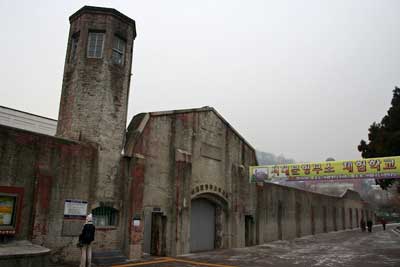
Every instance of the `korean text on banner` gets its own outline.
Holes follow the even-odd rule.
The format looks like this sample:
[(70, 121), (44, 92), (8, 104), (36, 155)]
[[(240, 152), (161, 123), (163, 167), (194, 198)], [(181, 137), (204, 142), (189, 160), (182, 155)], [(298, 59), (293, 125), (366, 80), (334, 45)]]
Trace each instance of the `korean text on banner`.
[(391, 179), (400, 178), (400, 156), (395, 157), (373, 158), (367, 159), (340, 161), (336, 161), (313, 163), (292, 164), (280, 165), (254, 166), (250, 166), (250, 182), (272, 181), (282, 181), (280, 180), (295, 181), (324, 180), (366, 179)]

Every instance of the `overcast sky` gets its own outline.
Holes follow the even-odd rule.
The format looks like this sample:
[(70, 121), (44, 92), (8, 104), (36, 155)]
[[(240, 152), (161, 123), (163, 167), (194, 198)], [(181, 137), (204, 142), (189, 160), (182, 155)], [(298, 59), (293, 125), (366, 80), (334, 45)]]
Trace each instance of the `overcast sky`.
[(240, 0), (205, 0), (199, 1), (179, 0), (81, 1), (31, 1), (0, 0), (0, 50), (2, 54), (0, 62), (0, 105), (9, 107), (57, 119), (69, 25), (68, 17), (85, 4), (116, 8), (136, 21), (138, 35), (135, 42), (128, 121), (136, 114), (141, 112), (212, 106), (257, 149), (293, 158), (298, 161), (322, 161), (329, 157), (344, 159), (360, 158), (357, 146), (361, 138), (366, 139), (369, 125), (374, 121), (380, 121), (389, 107), (393, 88), (400, 85), (400, 1), (376, 0), (294, 1)]

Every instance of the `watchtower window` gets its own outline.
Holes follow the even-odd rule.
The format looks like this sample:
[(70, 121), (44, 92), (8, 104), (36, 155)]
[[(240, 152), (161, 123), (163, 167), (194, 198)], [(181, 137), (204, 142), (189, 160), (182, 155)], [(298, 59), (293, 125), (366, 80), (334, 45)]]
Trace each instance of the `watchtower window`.
[(104, 42), (104, 35), (106, 35), (102, 32), (89, 32), (88, 44), (87, 53), (87, 57), (90, 58), (102, 58)]
[(75, 63), (77, 55), (77, 50), (79, 38), (79, 32), (75, 33), (74, 33), (71, 38), (71, 44), (70, 61)]
[(117, 224), (118, 212), (119, 211), (111, 207), (99, 207), (92, 210), (93, 217), (93, 221), (96, 226), (116, 226)]
[(124, 55), (125, 51), (126, 41), (121, 38), (117, 36), (115, 36), (114, 41), (112, 52), (112, 61), (114, 64), (118, 64), (122, 65), (124, 61)]

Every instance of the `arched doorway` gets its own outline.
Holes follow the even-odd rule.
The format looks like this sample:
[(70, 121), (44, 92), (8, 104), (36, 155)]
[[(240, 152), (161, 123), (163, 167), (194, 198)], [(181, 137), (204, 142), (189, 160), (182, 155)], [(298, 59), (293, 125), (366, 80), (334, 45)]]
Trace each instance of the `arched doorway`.
[(228, 203), (225, 198), (213, 192), (206, 192), (194, 196), (191, 202), (190, 248), (190, 252), (194, 252), (212, 250), (218, 248), (223, 248), (224, 244), (223, 237), (224, 230), (228, 214)]
[(212, 250), (215, 248), (215, 233), (216, 213), (216, 209), (215, 204), (208, 200), (204, 198), (193, 199), (191, 205), (191, 211), (190, 246), (191, 252), (203, 251)]

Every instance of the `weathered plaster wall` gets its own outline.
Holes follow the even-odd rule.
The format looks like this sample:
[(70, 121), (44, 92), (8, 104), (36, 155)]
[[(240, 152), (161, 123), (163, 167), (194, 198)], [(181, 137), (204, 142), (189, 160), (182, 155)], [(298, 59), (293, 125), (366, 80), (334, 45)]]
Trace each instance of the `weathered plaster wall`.
[[(142, 247), (145, 252), (150, 253), (151, 223), (151, 215), (153, 211), (162, 212), (167, 218), (166, 237), (166, 255), (177, 255), (190, 252), (190, 218), (191, 200), (200, 197), (209, 198), (217, 204), (216, 248), (240, 247), (258, 244), (277, 239), (291, 239), (302, 236), (350, 228), (356, 226), (361, 217), (361, 211), (365, 207), (357, 193), (349, 191), (342, 197), (329, 196), (273, 184), (269, 184), (259, 187), (248, 182), (248, 166), (257, 164), (253, 149), (210, 107), (183, 112), (171, 112), (142, 114), (134, 119), (127, 136), (126, 153), (130, 159), (130, 169), (135, 170), (135, 158), (140, 157), (144, 172), (139, 179), (143, 185), (143, 193), (133, 200), (133, 204), (136, 208), (132, 216), (142, 216), (143, 224), (134, 234), (135, 256)], [(133, 182), (139, 176), (131, 173), (130, 176)]]
[[(98, 173), (95, 192), (97, 199), (103, 202), (113, 202), (112, 205), (117, 205), (120, 189), (115, 181), (118, 176), (119, 164), (124, 141), (126, 122), (132, 59), (133, 43), (136, 33), (134, 21), (126, 17), (115, 10), (92, 7), (85, 7), (70, 17), (71, 25), (68, 40), (68, 45), (65, 63), (57, 135), (66, 138), (86, 142), (98, 143), (99, 153)], [(89, 31), (98, 31), (104, 33), (104, 46), (101, 58), (89, 58), (87, 52)], [(113, 48), (116, 36), (125, 40), (126, 44), (123, 64), (113, 64), (112, 59)], [(78, 36), (75, 59), (71, 56), (73, 36)]]
[[(220, 238), (217, 242), (218, 247), (244, 246), (244, 215), (249, 214), (255, 218), (256, 200), (246, 196), (256, 193), (255, 186), (248, 183), (247, 176), (247, 167), (256, 163), (254, 150), (250, 147), (238, 136), (211, 110), (206, 111), (168, 114), (152, 114), (138, 138), (132, 141), (131, 136), (137, 136), (133, 131), (127, 135), (126, 154), (132, 156), (141, 155), (145, 163), (143, 199), (133, 201), (142, 203), (137, 212), (143, 214), (144, 231), (138, 244), (142, 242), (144, 251), (149, 253), (150, 247), (150, 240), (151, 214), (155, 209), (161, 211), (167, 218), (166, 236), (167, 234), (166, 251), (168, 255), (184, 254), (190, 252), (190, 207), (192, 199), (207, 194), (222, 202), (223, 208), (218, 228)], [(129, 142), (135, 142), (134, 147)]]
[[(115, 9), (85, 6), (70, 17), (70, 29), (64, 71), (57, 135), (61, 137), (97, 145), (97, 168), (94, 182), (90, 190), (95, 194), (92, 208), (103, 206), (116, 209), (118, 213), (118, 224), (100, 228), (96, 235), (97, 249), (120, 248), (123, 242), (125, 230), (129, 222), (125, 221), (127, 210), (123, 205), (124, 201), (125, 183), (122, 179), (120, 164), (124, 141), (126, 128), (127, 108), (131, 74), (133, 43), (136, 36), (135, 22)], [(88, 57), (88, 39), (91, 31), (104, 33), (104, 39), (101, 58)], [(112, 59), (113, 51), (117, 38), (125, 41), (122, 64), (116, 64)], [(72, 40), (78, 40), (74, 49)], [(75, 50), (75, 57), (72, 55)]]
[(64, 199), (78, 199), (93, 202), (93, 185), (96, 166), (97, 151), (94, 147), (80, 143), (8, 127), (0, 125), (0, 185), (5, 186), (20, 187), (24, 188), (25, 193), (21, 219), (21, 232), (15, 238), (20, 239), (30, 239), (35, 243), (51, 248), (54, 257), (64, 257), (68, 255), (68, 259), (78, 259), (79, 250), (75, 246), (78, 233), (85, 220), (64, 220)]
[[(360, 212), (358, 220), (361, 220), (361, 209), (367, 210), (368, 209), (359, 197), (357, 193), (349, 191), (342, 197), (337, 197), (314, 193), (274, 184), (266, 184), (258, 188), (258, 229), (259, 243), (282, 239), (292, 239), (301, 236), (333, 231), (353, 228), (357, 227), (357, 218), (356, 214), (357, 210)], [(350, 208), (352, 211), (352, 227), (350, 224)], [(281, 206), (281, 220), (279, 217), (279, 206)], [(344, 226), (343, 223), (343, 210), (344, 212)], [(368, 210), (371, 214), (374, 212)]]

